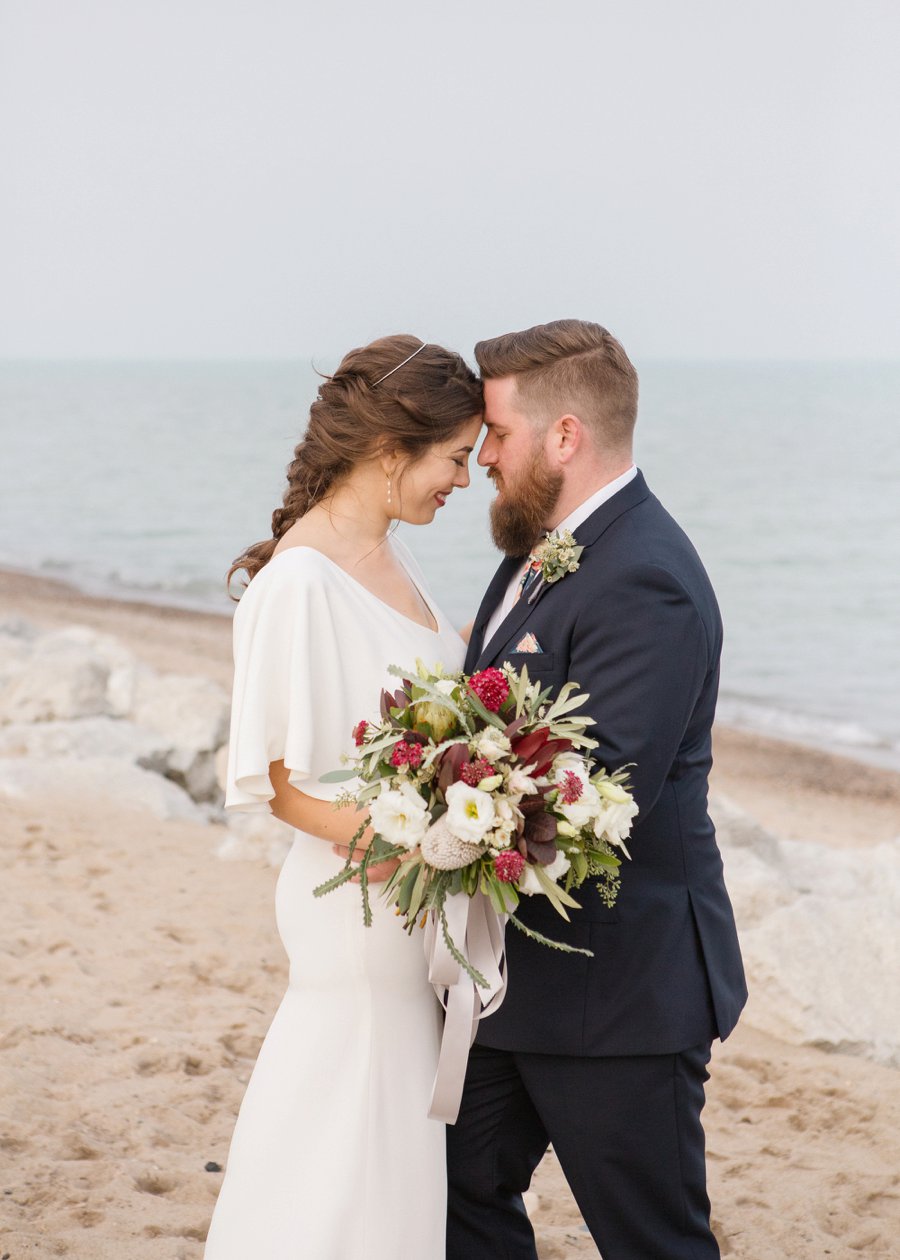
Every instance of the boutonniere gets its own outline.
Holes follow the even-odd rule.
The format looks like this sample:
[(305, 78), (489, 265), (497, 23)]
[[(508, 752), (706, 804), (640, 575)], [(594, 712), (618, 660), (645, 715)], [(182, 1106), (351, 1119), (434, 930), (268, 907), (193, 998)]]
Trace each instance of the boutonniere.
[(555, 530), (549, 533), (536, 546), (529, 557), (533, 569), (540, 571), (540, 579), (529, 596), (528, 603), (534, 602), (543, 587), (557, 582), (567, 574), (576, 572), (580, 565), (580, 558), (584, 549), (583, 545), (578, 545), (570, 530), (559, 531)]

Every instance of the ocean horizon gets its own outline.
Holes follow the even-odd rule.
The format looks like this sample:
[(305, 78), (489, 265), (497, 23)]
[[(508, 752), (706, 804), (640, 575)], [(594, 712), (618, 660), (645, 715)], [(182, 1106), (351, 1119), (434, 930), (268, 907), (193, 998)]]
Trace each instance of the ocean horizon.
[[(637, 362), (642, 388), (635, 458), (650, 486), (692, 538), (713, 580), (726, 622), (719, 718), (726, 723), (900, 768), (900, 363), (887, 361), (657, 361)], [(229, 613), (223, 575), (245, 544), (268, 536), (271, 511), (280, 503), (286, 466), (303, 431), (318, 381), (310, 362), (277, 360), (27, 360), (0, 362), (0, 566), (61, 579), (90, 594)], [(426, 573), (432, 591), (458, 625), (471, 619), (498, 561), (486, 525), (491, 486), (472, 459), (472, 487), (454, 494), (432, 527), (400, 527)], [(320, 357), (315, 367), (330, 371), (337, 359)]]

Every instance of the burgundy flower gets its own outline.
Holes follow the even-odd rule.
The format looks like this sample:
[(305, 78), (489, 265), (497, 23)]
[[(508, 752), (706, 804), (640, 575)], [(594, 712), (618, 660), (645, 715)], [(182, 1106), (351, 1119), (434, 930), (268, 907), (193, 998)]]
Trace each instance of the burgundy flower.
[(497, 712), (509, 694), (509, 685), (505, 676), (501, 670), (492, 667), (471, 675), (469, 686), (487, 710)]
[(525, 859), (519, 851), (513, 849), (503, 851), (495, 857), (493, 863), (495, 874), (500, 881), (512, 883), (516, 882), (523, 872), (525, 865)]
[(486, 758), (478, 758), (477, 760), (462, 767), (460, 774), (461, 780), (469, 786), (477, 787), (481, 780), (491, 776), (494, 772), (494, 768)]
[(362, 719), (353, 729), (352, 735), (357, 747), (361, 747), (363, 745), (368, 727), (368, 722)]
[(421, 745), (417, 743), (410, 743), (402, 739), (394, 747), (391, 758), (391, 764), (398, 768), (407, 765), (414, 768), (421, 764), (423, 756), (423, 750)]

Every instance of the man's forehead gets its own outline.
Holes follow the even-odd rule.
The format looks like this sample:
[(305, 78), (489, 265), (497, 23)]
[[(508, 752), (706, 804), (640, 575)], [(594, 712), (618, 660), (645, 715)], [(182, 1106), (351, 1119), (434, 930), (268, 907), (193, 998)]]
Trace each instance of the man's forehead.
[(516, 377), (491, 378), (484, 382), (485, 422), (489, 425), (504, 422), (527, 419), (517, 406)]

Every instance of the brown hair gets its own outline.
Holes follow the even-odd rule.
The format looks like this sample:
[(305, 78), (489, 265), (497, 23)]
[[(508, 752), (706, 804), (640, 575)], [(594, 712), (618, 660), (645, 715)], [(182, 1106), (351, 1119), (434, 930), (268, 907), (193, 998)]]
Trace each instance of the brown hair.
[(599, 324), (568, 318), (480, 342), (474, 350), (483, 379), (516, 376), (516, 397), (531, 418), (545, 425), (569, 410), (589, 425), (601, 443), (615, 447), (629, 445), (637, 417), (638, 377), (621, 344)]
[[(483, 410), (481, 383), (457, 353), (429, 343), (420, 351), (421, 339), (400, 333), (380, 339), (346, 354), (333, 376), (325, 376), (310, 410), (308, 427), (287, 470), (288, 483), (282, 503), (272, 514), (272, 538), (251, 545), (235, 560), (228, 573), (229, 585), (235, 572), (245, 569), (250, 580), (269, 561), (282, 534), (316, 503), (324, 499), (357, 464), (378, 454), (382, 448), (399, 450), (414, 460), (424, 455), (431, 446), (451, 439), (468, 420)], [(402, 362), (419, 350), (406, 364)]]

